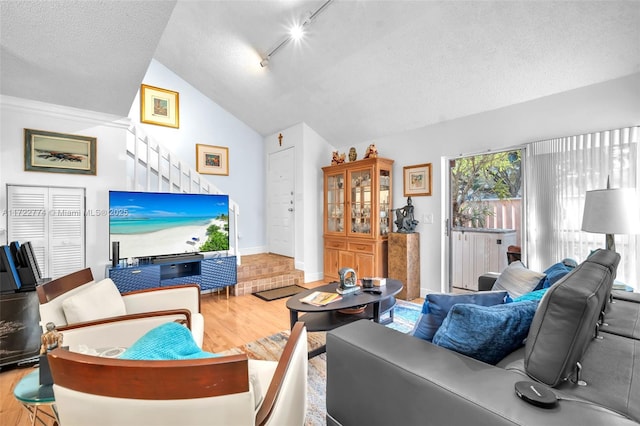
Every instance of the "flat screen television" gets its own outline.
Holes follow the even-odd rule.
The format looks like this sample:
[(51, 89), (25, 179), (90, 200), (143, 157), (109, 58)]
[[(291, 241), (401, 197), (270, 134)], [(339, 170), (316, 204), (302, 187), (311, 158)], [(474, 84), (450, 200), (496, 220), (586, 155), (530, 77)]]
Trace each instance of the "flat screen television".
[(147, 258), (207, 252), (225, 251), (229, 249), (229, 195), (219, 194), (155, 193), (151, 192), (109, 191), (109, 217), (110, 249), (116, 240), (119, 244), (119, 259), (138, 258)]

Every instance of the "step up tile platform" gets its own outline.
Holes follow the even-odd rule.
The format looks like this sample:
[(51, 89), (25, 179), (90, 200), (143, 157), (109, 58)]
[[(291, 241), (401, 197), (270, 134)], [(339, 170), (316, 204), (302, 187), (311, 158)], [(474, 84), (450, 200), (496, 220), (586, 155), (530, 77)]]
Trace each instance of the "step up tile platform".
[(256, 255), (247, 255), (241, 257), (241, 265), (238, 265), (237, 272), (237, 279), (238, 283), (233, 288), (233, 295), (237, 296), (294, 285), (302, 285), (304, 282), (304, 271), (296, 270), (294, 264), (294, 259), (289, 257), (273, 254), (258, 254)]

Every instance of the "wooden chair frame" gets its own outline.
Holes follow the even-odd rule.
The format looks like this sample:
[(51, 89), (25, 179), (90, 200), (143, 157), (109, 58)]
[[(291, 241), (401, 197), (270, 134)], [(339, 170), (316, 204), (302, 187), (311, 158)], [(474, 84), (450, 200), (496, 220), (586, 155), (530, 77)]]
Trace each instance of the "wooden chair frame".
[[(90, 268), (84, 269), (45, 283), (36, 287), (36, 290), (40, 304), (47, 303), (64, 294), (70, 291), (94, 280), (92, 272)], [(153, 311), (142, 313), (130, 314), (97, 320), (64, 325), (56, 328), (60, 331), (115, 322), (119, 321), (143, 318), (154, 316), (184, 315), (185, 319), (184, 324), (191, 330), (191, 312), (187, 309), (170, 309), (172, 310)], [(132, 295), (150, 292), (165, 291), (175, 288), (197, 287), (199, 293), (200, 289), (197, 284), (186, 284), (180, 285), (152, 288), (139, 290), (123, 293), (122, 296), (125, 297)], [(200, 299), (198, 299), (198, 310), (200, 313), (201, 308)]]

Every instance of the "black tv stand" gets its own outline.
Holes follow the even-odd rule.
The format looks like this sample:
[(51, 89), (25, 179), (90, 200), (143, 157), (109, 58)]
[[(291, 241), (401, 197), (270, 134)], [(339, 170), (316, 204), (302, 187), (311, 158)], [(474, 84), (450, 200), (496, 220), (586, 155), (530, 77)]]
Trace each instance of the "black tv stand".
[(186, 253), (184, 254), (170, 255), (153, 257), (151, 260), (151, 264), (160, 264), (181, 262), (185, 262), (192, 261), (201, 260), (205, 257), (199, 253)]

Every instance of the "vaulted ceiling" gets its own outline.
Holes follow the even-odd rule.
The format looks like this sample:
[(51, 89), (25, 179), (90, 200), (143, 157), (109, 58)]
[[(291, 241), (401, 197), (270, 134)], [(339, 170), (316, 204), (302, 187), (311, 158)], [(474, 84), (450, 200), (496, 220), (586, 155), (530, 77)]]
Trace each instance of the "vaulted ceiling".
[(289, 42), (273, 55), (267, 68), (260, 67), (259, 60), (285, 37), (289, 25), (319, 8), (326, 0), (306, 1), (141, 1), (75, 0), (53, 1), (0, 1), (0, 90), (2, 94), (119, 115), (126, 117), (152, 57), (264, 136), (303, 121), (336, 146), (364, 142), (374, 138), (514, 104), (640, 72), (640, 1), (401, 1), (334, 0), (308, 26), (302, 42)]

